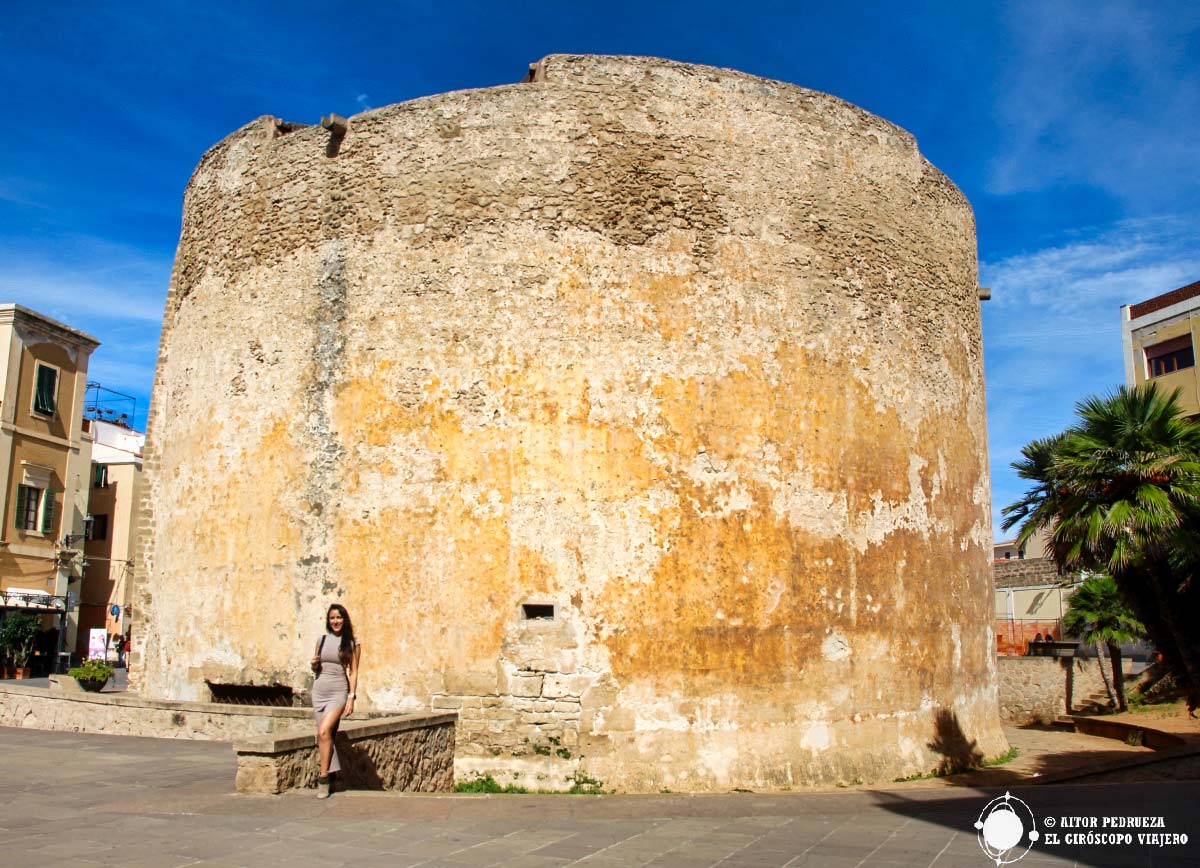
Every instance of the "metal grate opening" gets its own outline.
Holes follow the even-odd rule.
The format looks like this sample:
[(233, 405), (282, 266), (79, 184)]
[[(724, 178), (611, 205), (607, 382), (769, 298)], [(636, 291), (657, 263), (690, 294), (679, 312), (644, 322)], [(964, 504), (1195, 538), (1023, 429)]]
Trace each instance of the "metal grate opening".
[(265, 685), (223, 684), (207, 682), (214, 703), (251, 706), (291, 707), (293, 703), (293, 689), (286, 685)]

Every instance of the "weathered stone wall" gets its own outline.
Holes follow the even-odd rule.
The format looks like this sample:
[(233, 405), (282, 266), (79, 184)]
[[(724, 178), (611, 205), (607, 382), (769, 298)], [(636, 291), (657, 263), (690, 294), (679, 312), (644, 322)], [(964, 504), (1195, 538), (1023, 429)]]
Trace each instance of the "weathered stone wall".
[[(1056, 718), (1078, 708), (1091, 694), (1104, 691), (1104, 682), (1097, 660), (1084, 658), (1062, 659), (1046, 657), (999, 657), (998, 662), (998, 684), (1000, 717), (1006, 724), (1049, 723)], [(1071, 709), (1067, 707), (1068, 689), (1071, 697)]]
[[(318, 127), (287, 130), (265, 117), (208, 151), (189, 183), (149, 422), (139, 598), (141, 624), (135, 677), (149, 696), (203, 698), (205, 680), (288, 683), (305, 667), (328, 601), (346, 602), (365, 643), (362, 689), (378, 709), (454, 708), (462, 714), (459, 761), (537, 758), (605, 780), (607, 788), (695, 790), (892, 778), (937, 766), (927, 744), (947, 712), (988, 756), (1006, 750), (995, 712), (988, 487), (974, 228), (969, 204), (901, 129), (828, 95), (729, 71), (646, 58), (548, 57), (534, 83), (446, 94), (356, 115), (340, 141)], [(522, 603), (554, 604), (553, 621), (523, 619)]]
[(1028, 558), (993, 561), (994, 582), (996, 588), (1018, 587), (1039, 584), (1054, 584), (1062, 580), (1056, 564), (1052, 558)]
[[(348, 722), (341, 727), (336, 740), (342, 770), (334, 778), (338, 788), (435, 792), (452, 790), (454, 783), (455, 715), (444, 715), (388, 718), (365, 722)], [(242, 793), (278, 793), (290, 789), (317, 786), (318, 751), (316, 735), (243, 742), (233, 745), (237, 756), (236, 789)]]

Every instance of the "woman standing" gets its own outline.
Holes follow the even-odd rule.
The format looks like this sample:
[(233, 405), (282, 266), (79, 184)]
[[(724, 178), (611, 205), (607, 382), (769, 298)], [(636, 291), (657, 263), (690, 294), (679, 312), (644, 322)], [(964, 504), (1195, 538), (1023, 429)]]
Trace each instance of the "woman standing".
[(312, 663), (312, 667), (317, 676), (312, 689), (314, 715), (317, 725), (319, 756), (318, 798), (328, 798), (330, 794), (330, 774), (340, 771), (340, 764), (334, 743), (336, 732), (342, 716), (353, 714), (362, 646), (354, 638), (350, 616), (345, 608), (339, 604), (332, 604), (326, 612), (326, 634), (318, 641)]

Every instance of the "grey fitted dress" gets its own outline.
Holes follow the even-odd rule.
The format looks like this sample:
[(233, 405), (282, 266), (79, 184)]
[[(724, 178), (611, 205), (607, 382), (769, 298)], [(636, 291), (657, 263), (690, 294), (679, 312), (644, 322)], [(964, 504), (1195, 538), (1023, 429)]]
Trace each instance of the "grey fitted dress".
[[(320, 675), (315, 679), (312, 691), (312, 697), (315, 720), (318, 726), (327, 714), (338, 711), (344, 707), (348, 699), (349, 685), (347, 674), (338, 657), (340, 637), (327, 633), (323, 643), (318, 642), (321, 667)], [(335, 744), (331, 754), (329, 772), (340, 772), (340, 764)]]

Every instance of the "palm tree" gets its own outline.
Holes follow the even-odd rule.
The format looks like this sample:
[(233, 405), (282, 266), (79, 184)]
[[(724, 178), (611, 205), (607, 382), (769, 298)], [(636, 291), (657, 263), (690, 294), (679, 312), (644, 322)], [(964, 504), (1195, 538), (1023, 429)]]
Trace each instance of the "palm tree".
[(1165, 395), (1153, 383), (1139, 388), (1122, 387), (1107, 396), (1090, 398), (1075, 405), (1079, 422), (1056, 437), (1031, 443), (1023, 450), (1024, 460), (1013, 465), (1020, 475), (1036, 483), (1021, 500), (1004, 509), (1006, 530), (1021, 522), (1019, 539), (1026, 540), (1041, 528), (1050, 530), (1050, 547), (1060, 569), (1107, 569), (1148, 634), (1187, 690), (1191, 709), (1200, 703), (1200, 646), (1195, 625), (1200, 623), (1200, 582), (1193, 582), (1200, 559), (1189, 545), (1200, 532), (1200, 425), (1183, 418), (1176, 393)]
[[(1062, 630), (1088, 643), (1107, 648), (1112, 668), (1112, 683), (1118, 711), (1127, 710), (1120, 644), (1141, 638), (1146, 631), (1129, 608), (1115, 581), (1107, 574), (1094, 574), (1085, 579), (1070, 597), (1067, 610), (1062, 619)], [(1098, 662), (1103, 668), (1103, 655)]]
[(1055, 538), (1066, 546), (1065, 562), (1069, 565), (1102, 562), (1114, 573), (1129, 567), (1136, 557), (1160, 549), (1174, 531), (1184, 527), (1187, 513), (1200, 502), (1200, 426), (1184, 418), (1178, 403), (1178, 390), (1164, 397), (1152, 383), (1138, 390), (1121, 387), (1110, 396), (1089, 398), (1076, 405), (1081, 423), (1065, 432), (1054, 464), (1055, 478), (1059, 481), (1063, 508)]
[[(1039, 529), (1053, 527), (1062, 510), (1065, 492), (1064, 481), (1058, 478), (1055, 463), (1061, 449), (1065, 434), (1061, 433), (1051, 437), (1033, 440), (1021, 449), (1022, 458), (1011, 465), (1019, 477), (1035, 483), (1019, 501), (1003, 508), (1002, 513), (1005, 518), (1002, 526), (1005, 531), (1020, 523), (1021, 529), (1017, 539), (1018, 546), (1024, 546)], [(1052, 537), (1048, 543), (1051, 550), (1043, 553), (1054, 557), (1062, 570), (1062, 564)]]

